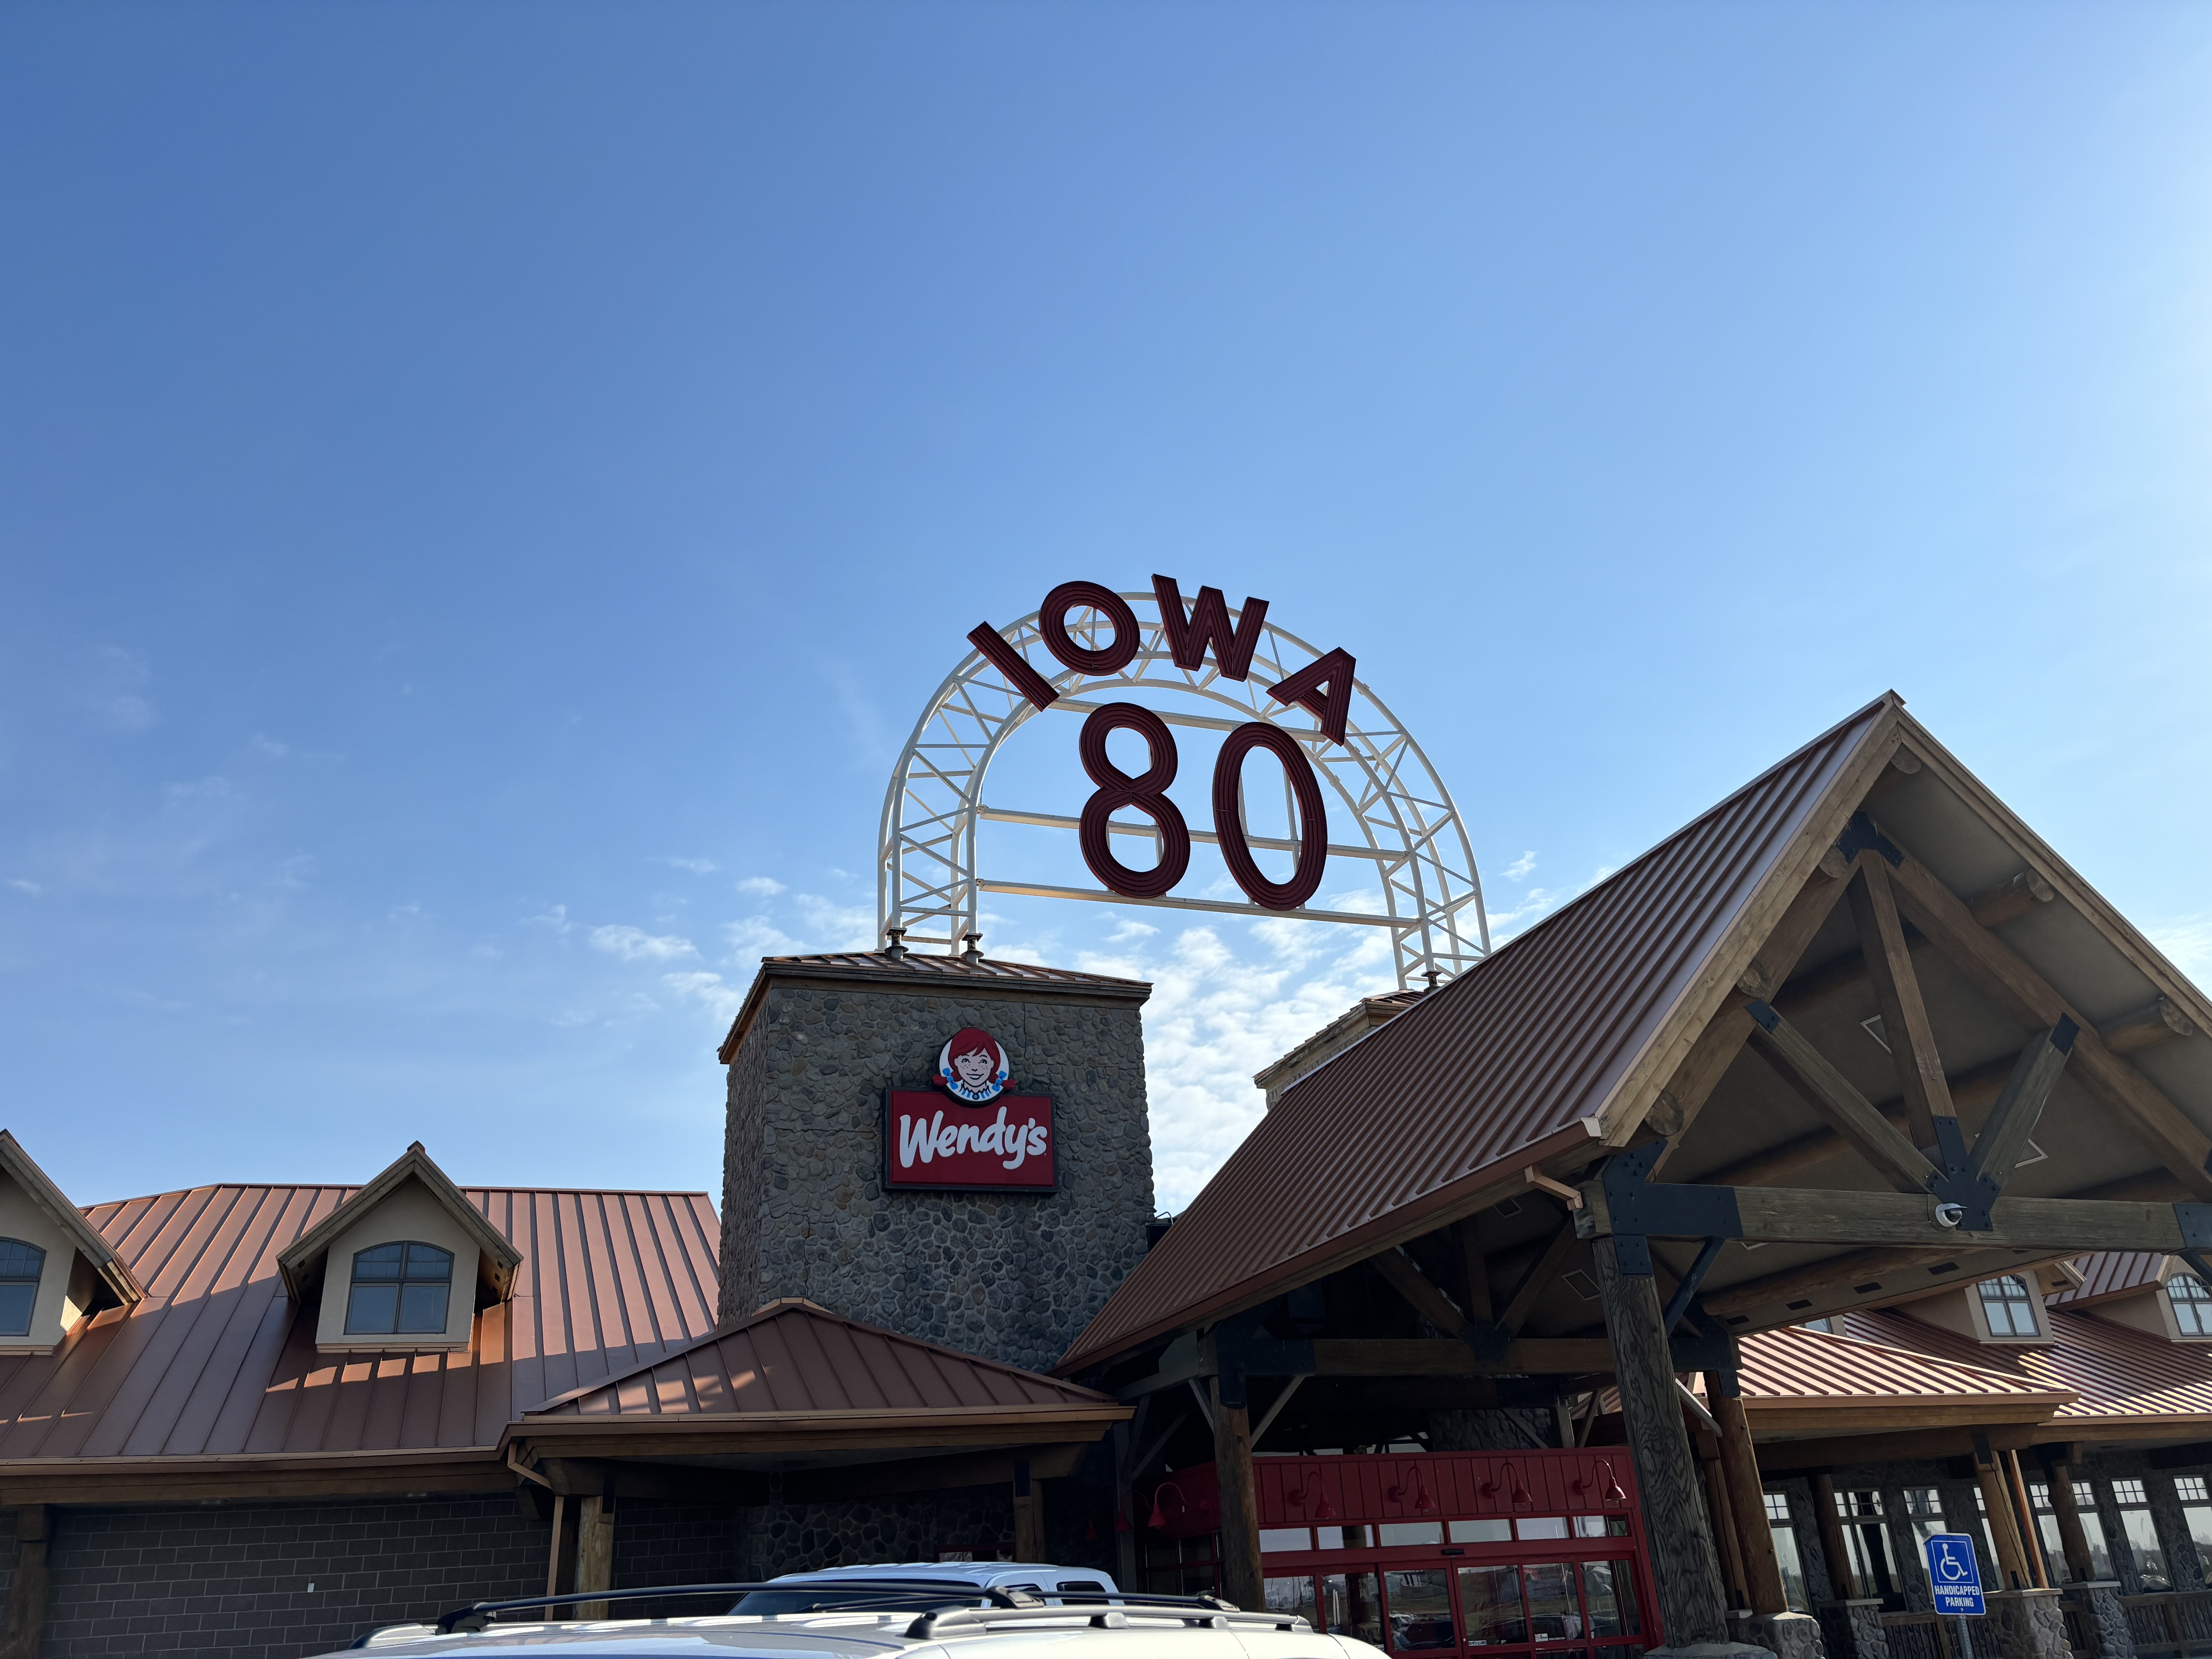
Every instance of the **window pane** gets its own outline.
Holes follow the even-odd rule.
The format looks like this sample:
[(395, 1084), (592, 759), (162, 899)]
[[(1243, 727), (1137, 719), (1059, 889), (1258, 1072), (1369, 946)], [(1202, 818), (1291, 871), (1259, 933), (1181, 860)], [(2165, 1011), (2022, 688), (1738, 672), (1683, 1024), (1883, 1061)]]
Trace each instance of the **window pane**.
[(35, 1283), (15, 1282), (12, 1283), (0, 1282), (0, 1334), (17, 1336), (27, 1335), (31, 1326), (37, 1287)]
[(1307, 1550), (1312, 1547), (1310, 1529), (1303, 1528), (1262, 1528), (1260, 1533), (1260, 1544), (1262, 1553)]
[(2148, 1509), (2131, 1508), (2122, 1510), (2121, 1516), (2144, 1592), (2165, 1591), (2172, 1587), (2164, 1553)]
[(1587, 1562), (1582, 1567), (1583, 1586), (1590, 1627), (1589, 1634), (1601, 1638), (1640, 1635), (1630, 1565), (1626, 1562)]
[(1388, 1605), (1391, 1648), (1397, 1652), (1454, 1648), (1456, 1644), (1451, 1620), (1449, 1583), (1444, 1568), (1386, 1572), (1383, 1576)]
[(1469, 1645), (1524, 1643), (1528, 1638), (1516, 1567), (1462, 1567), (1458, 1570), (1460, 1598)]
[(2144, 1484), (2142, 1480), (2117, 1479), (2111, 1483), (2115, 1503), (2124, 1505), (2145, 1504), (2148, 1500)]
[(1581, 1537), (1603, 1537), (1608, 1535), (1607, 1517), (1603, 1516), (1581, 1516), (1574, 1518), (1574, 1528), (1576, 1535)]
[(1785, 1521), (1771, 1524), (1771, 1537), (1788, 1607), (1794, 1612), (1806, 1613), (1811, 1610), (1794, 1527)]
[(356, 1281), (369, 1279), (396, 1279), (400, 1276), (404, 1245), (394, 1243), (357, 1252), (354, 1257), (353, 1279)]
[(46, 1253), (40, 1247), (14, 1238), (0, 1238), (0, 1279), (28, 1279), (35, 1281), (40, 1274)]
[(1309, 1574), (1296, 1577), (1268, 1577), (1264, 1580), (1265, 1606), (1268, 1612), (1295, 1614), (1319, 1628), (1314, 1577)]
[(2026, 1282), (2019, 1277), (2009, 1275), (1981, 1283), (1978, 1289), (1984, 1314), (1992, 1336), (2031, 1336), (2039, 1334), (2033, 1299)]
[(1383, 1522), (1377, 1525), (1378, 1544), (1383, 1547), (1403, 1547), (1439, 1545), (1443, 1541), (1443, 1527), (1441, 1522)]
[(450, 1280), (453, 1259), (453, 1254), (439, 1248), (418, 1243), (410, 1243), (406, 1247), (405, 1277), (412, 1280)]
[(2166, 1293), (2179, 1330), (2185, 1335), (2212, 1335), (2212, 1292), (2194, 1275), (2179, 1273), (2167, 1280)]
[(2208, 1492), (2207, 1481), (2204, 1477), (2177, 1476), (2174, 1482), (2178, 1499), (2184, 1503), (2201, 1503), (2212, 1501), (2212, 1492)]
[(2212, 1583), (2212, 1507), (2203, 1504), (2185, 1505), (2183, 1512), (2191, 1540), (2198, 1555), (2203, 1576), (2206, 1582)]
[(1523, 1586), (1528, 1608), (1531, 1633), (1535, 1639), (1575, 1639), (1583, 1635), (1572, 1566), (1566, 1564), (1526, 1565), (1522, 1569)]
[(444, 1284), (424, 1285), (406, 1284), (401, 1292), (398, 1330), (412, 1334), (443, 1333), (446, 1328), (449, 1287)]
[(1508, 1541), (1511, 1537), (1511, 1522), (1503, 1518), (1453, 1520), (1449, 1524), (1449, 1540), (1455, 1543), (1482, 1543)]
[(1517, 1537), (1525, 1540), (1551, 1540), (1565, 1538), (1569, 1534), (1565, 1517), (1525, 1517), (1516, 1522)]
[(1766, 1516), (1770, 1522), (1788, 1522), (1791, 1518), (1787, 1493), (1771, 1491), (1763, 1492)]
[(395, 1330), (397, 1321), (398, 1287), (396, 1284), (357, 1283), (352, 1286), (349, 1300), (345, 1328), (348, 1334), (388, 1334)]
[(1327, 1629), (1333, 1633), (1346, 1635), (1376, 1646), (1382, 1642), (1380, 1606), (1374, 1573), (1353, 1572), (1325, 1576), (1322, 1581)]

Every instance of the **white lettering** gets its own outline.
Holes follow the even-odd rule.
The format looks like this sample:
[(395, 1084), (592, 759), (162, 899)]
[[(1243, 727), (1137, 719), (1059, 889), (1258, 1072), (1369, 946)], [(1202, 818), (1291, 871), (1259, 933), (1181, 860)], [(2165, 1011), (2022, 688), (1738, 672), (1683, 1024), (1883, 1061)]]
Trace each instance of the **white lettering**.
[(962, 1124), (957, 1128), (956, 1142), (956, 1151), (963, 1153), (979, 1148), (979, 1132), (974, 1124)]
[[(935, 1131), (934, 1149), (938, 1156), (950, 1158), (957, 1154), (958, 1136), (957, 1125), (943, 1125)], [(941, 1124), (942, 1111), (936, 1115)]]
[[(899, 1152), (901, 1168), (912, 1168), (917, 1155), (925, 1164), (931, 1161), (935, 1149), (936, 1128), (929, 1120), (908, 1117), (902, 1114), (900, 1119)], [(940, 1122), (943, 1115), (940, 1110), (936, 1116)]]
[(1046, 1152), (1048, 1143), (1048, 1133), (1043, 1126), (1032, 1122), (1028, 1130), (1027, 1137), (1029, 1151), (1031, 1155), (1042, 1156)]
[(982, 1131), (977, 1140), (976, 1146), (978, 1151), (994, 1153), (1002, 1153), (1008, 1150), (1006, 1142), (1007, 1132), (1006, 1117), (1006, 1108), (1002, 1104), (998, 1109), (996, 1120)]
[(1004, 1148), (1012, 1153), (1012, 1158), (1002, 1161), (1002, 1168), (1011, 1171), (1019, 1169), (1027, 1158), (1029, 1150), (1024, 1128), (1017, 1127), (1009, 1127), (1005, 1134)]

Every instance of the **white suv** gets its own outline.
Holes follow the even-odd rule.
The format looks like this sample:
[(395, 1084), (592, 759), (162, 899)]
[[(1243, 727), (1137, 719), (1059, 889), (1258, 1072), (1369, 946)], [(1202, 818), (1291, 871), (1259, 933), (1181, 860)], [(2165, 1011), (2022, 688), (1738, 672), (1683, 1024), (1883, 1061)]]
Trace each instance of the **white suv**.
[[(1352, 1639), (1318, 1633), (1294, 1614), (1243, 1612), (1214, 1598), (1124, 1594), (1097, 1571), (1020, 1563), (921, 1563), (794, 1574), (763, 1583), (671, 1587), (472, 1604), (426, 1624), (386, 1626), (352, 1644), (386, 1659), (443, 1659), (446, 1655), (520, 1659), (1381, 1659), (1377, 1650)], [(689, 1617), (547, 1621), (548, 1607), (565, 1603), (723, 1597), (738, 1595), (729, 1611)]]

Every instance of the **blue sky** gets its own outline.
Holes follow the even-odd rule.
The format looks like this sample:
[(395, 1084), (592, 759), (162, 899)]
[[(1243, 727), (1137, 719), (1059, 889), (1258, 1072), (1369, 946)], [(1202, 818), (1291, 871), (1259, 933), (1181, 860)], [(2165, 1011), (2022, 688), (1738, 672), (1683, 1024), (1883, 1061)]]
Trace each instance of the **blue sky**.
[[(217, 1178), (359, 1179), (418, 1137), (458, 1179), (720, 1188), (721, 1079), (710, 1052), (760, 951), (866, 944), (877, 811), (897, 746), (977, 620), (1010, 621), (1068, 577), (1140, 588), (1154, 570), (1268, 599), (1285, 628), (1345, 647), (1428, 749), (1465, 815), (1502, 934), (1526, 923), (1887, 686), (2199, 979), (2212, 976), (2207, 623), (2212, 562), (2212, 13), (2185, 6), (600, 5), (9, 6), (0, 39), (0, 1117), (81, 1202)], [(1253, 1067), (1381, 979), (1362, 941), (1312, 927), (1029, 902), (994, 915), (987, 949), (1156, 976), (1151, 1048), (1163, 1200), (1181, 1203), (1251, 1120)]]

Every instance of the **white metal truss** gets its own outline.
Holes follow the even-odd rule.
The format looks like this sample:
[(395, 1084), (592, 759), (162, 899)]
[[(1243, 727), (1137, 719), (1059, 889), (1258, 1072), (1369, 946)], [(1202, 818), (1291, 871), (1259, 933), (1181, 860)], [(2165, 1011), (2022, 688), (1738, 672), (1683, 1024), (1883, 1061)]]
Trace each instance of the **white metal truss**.
[[(898, 928), (907, 945), (942, 945), (950, 955), (978, 930), (981, 896), (987, 891), (1388, 927), (1400, 987), (1454, 976), (1488, 952), (1489, 940), (1472, 847), (1448, 791), (1413, 738), (1364, 682), (1356, 682), (1343, 745), (1330, 740), (1307, 709), (1273, 702), (1266, 691), (1324, 653), (1268, 622), (1243, 682), (1222, 678), (1211, 652), (1198, 670), (1176, 665), (1152, 592), (1122, 593), (1139, 619), (1141, 641), (1135, 658), (1117, 673), (1091, 676), (1062, 666), (1046, 649), (1035, 612), (1000, 632), (1060, 696), (1049, 710), (1037, 710), (980, 652), (971, 651), (942, 684), (918, 721), (895, 768), (884, 805), (878, 847), (878, 939)], [(1094, 694), (1147, 690), (1170, 690), (1227, 706), (1233, 719), (1156, 708), (1168, 724), (1228, 732), (1252, 720), (1278, 726), (1300, 744), (1322, 783), (1348, 811), (1358, 836), (1343, 836), (1340, 814), (1332, 810), (1329, 859), (1360, 861), (1374, 869), (1382, 905), (1379, 911), (1269, 909), (1250, 902), (1183, 897), (1133, 898), (1102, 890), (988, 879), (977, 873), (977, 824), (985, 820), (1074, 830), (1077, 817), (988, 806), (982, 796), (991, 763), (1011, 734), (1039, 714), (1086, 713), (1109, 700)], [(1067, 619), (1070, 636), (1094, 649), (1111, 638), (1111, 626), (1095, 612), (1078, 608)], [(1251, 836), (1254, 848), (1295, 848), (1296, 842)], [(1114, 834), (1150, 838), (1145, 825), (1114, 823)], [(1192, 825), (1192, 842), (1212, 844), (1216, 836)]]

